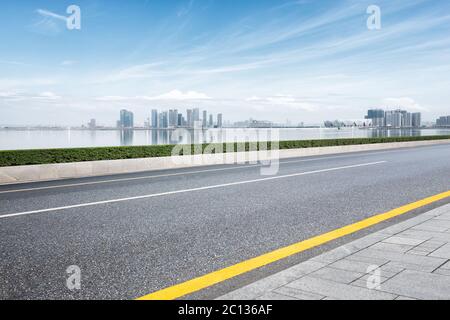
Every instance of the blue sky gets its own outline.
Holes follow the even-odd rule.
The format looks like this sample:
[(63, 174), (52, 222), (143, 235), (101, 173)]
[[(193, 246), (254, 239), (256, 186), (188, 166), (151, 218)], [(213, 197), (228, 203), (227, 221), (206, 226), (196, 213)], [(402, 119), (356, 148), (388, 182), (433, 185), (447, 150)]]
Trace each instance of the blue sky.
[[(0, 124), (52, 124), (79, 125), (95, 117), (100, 124), (113, 125), (119, 110), (124, 107), (134, 111), (138, 122), (143, 123), (152, 109), (201, 107), (215, 113), (222, 112), (227, 120), (242, 120), (251, 117), (262, 120), (319, 123), (327, 119), (361, 119), (368, 108), (377, 107), (393, 108), (400, 107), (423, 112), (427, 121), (450, 112), (450, 2), (418, 0), (359, 1), (261, 0), (132, 0), (128, 1), (64, 0), (23, 0), (3, 2), (0, 13)], [(68, 30), (62, 16), (67, 16), (66, 8), (73, 3), (81, 8), (81, 30)], [(366, 8), (373, 3), (381, 8), (382, 26), (381, 30), (368, 30)]]

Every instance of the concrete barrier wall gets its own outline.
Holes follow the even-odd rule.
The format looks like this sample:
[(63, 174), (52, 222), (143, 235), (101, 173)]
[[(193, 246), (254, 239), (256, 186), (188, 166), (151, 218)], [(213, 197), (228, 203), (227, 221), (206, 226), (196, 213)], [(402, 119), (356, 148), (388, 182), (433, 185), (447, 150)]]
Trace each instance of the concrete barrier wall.
[(256, 160), (267, 160), (278, 157), (282, 159), (297, 157), (302, 157), (344, 153), (393, 149), (442, 144), (450, 144), (450, 140), (436, 140), (432, 141), (419, 141), (361, 145), (341, 146), (295, 149), (279, 150), (272, 152), (261, 151), (253, 152), (242, 152), (219, 154), (152, 158), (131, 159), (69, 163), (36, 165), (9, 167), (0, 167), (0, 184), (6, 184), (41, 181), (108, 175), (138, 172), (202, 166), (209, 165), (244, 163)]

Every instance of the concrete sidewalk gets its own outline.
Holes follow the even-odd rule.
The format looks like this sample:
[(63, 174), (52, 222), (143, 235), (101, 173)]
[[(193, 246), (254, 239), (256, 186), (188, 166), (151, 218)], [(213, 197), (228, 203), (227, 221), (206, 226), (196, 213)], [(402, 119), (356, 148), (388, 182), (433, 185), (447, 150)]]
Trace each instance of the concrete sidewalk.
[(291, 300), (296, 299), (306, 300), (319, 299), (347, 299), (351, 300), (386, 299), (390, 300), (397, 299), (450, 299), (450, 204), (448, 204), (355, 241), (313, 258), (290, 268), (220, 297), (219, 299)]

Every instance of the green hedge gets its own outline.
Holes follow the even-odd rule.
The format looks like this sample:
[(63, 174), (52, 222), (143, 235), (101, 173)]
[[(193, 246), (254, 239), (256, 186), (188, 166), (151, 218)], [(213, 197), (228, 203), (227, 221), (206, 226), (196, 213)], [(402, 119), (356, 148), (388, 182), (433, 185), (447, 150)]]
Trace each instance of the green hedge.
[[(0, 151), (0, 167), (26, 165), (78, 162), (104, 160), (129, 159), (135, 158), (158, 157), (170, 156), (175, 145), (158, 145), (156, 146), (105, 147), (88, 148), (52, 149), (26, 150)], [(371, 138), (330, 139), (316, 140), (306, 140), (284, 141), (279, 141), (279, 149), (288, 149), (318, 147), (350, 145), (383, 143), (432, 140), (445, 139), (450, 139), (449, 135), (444, 136), (399, 137)], [(191, 153), (201, 153), (208, 146), (208, 144), (193, 146), (185, 146), (192, 149)], [(234, 144), (213, 145), (216, 147), (223, 147), (224, 151), (238, 150), (238, 146), (235, 142)], [(249, 143), (240, 143), (239, 148), (249, 150), (250, 146)], [(270, 148), (272, 143), (267, 144), (258, 143), (257, 148), (262, 150), (266, 144)]]

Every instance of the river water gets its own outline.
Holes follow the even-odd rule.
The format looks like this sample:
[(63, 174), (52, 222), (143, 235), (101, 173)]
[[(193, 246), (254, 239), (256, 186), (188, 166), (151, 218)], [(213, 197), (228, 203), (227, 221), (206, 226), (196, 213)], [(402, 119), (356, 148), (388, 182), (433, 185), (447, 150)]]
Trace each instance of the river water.
[(372, 130), (353, 128), (334, 129), (324, 128), (255, 129), (240, 129), (225, 129), (191, 130), (132, 130), (54, 130), (0, 130), (0, 150), (56, 148), (113, 146), (147, 145), (170, 144), (198, 142), (208, 143), (219, 142), (244, 141), (291, 140), (322, 139), (369, 137), (427, 136), (432, 135), (450, 135), (450, 129), (408, 129)]

